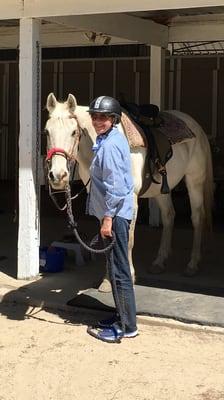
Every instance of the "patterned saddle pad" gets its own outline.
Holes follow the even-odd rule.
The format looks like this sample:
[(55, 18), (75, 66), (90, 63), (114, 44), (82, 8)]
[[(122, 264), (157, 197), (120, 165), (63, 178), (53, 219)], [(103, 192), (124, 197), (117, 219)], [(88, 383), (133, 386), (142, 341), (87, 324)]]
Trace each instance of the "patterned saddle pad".
[(122, 111), (121, 120), (121, 124), (122, 126), (128, 141), (130, 148), (141, 147), (147, 147), (147, 140), (143, 130), (135, 121), (133, 121), (129, 115), (129, 114), (124, 111)]
[(172, 144), (174, 144), (180, 142), (188, 140), (186, 139), (191, 139), (196, 136), (195, 135), (183, 120), (170, 113), (164, 111), (164, 112), (159, 113), (159, 115), (162, 121), (160, 126), (157, 129), (162, 133), (167, 136), (171, 143)]
[[(187, 126), (185, 122), (178, 118), (174, 115), (164, 111), (159, 113), (159, 116), (161, 120), (161, 123), (159, 127), (153, 127), (154, 132), (157, 130), (166, 136), (167, 136), (171, 144), (173, 144), (185, 141), (194, 138), (195, 136), (191, 129)], [(143, 130), (136, 122), (132, 120), (128, 113), (122, 110), (121, 122), (127, 138), (130, 148), (141, 147), (147, 147), (147, 140), (145, 134)], [(147, 118), (148, 117), (144, 118), (145, 125), (150, 125), (150, 118), (147, 122)]]

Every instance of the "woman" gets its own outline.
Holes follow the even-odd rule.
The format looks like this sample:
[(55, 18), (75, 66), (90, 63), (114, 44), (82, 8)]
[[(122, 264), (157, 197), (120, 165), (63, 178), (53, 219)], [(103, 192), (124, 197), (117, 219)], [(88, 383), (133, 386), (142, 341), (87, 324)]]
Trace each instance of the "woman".
[[(129, 228), (133, 213), (133, 184), (131, 172), (131, 166), (130, 151), (128, 143), (124, 135), (117, 129), (116, 124), (120, 122), (121, 112), (121, 108), (119, 102), (114, 98), (107, 96), (100, 96), (92, 101), (88, 111), (97, 134), (96, 144), (93, 146), (94, 156), (90, 170), (91, 180), (90, 192), (87, 205), (87, 211), (90, 215), (94, 215), (100, 220), (101, 226), (100, 231), (102, 238), (112, 237), (112, 230), (115, 234), (116, 240), (115, 244), (112, 250), (112, 266), (114, 274), (118, 297), (120, 306), (116, 314), (109, 320), (99, 321), (98, 325), (94, 327), (88, 327), (88, 333), (100, 340), (108, 342), (117, 342), (122, 338), (135, 337), (138, 333), (136, 322), (136, 308), (134, 292), (128, 258), (128, 250)], [(115, 291), (113, 289), (113, 295), (116, 305)]]

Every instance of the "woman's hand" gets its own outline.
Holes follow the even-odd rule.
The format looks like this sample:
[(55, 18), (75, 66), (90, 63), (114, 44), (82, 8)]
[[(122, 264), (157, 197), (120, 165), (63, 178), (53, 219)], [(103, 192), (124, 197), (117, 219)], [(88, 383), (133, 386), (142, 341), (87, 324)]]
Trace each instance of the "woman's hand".
[(103, 219), (103, 221), (101, 226), (100, 233), (102, 237), (102, 238), (111, 237), (112, 237), (112, 217), (105, 216)]

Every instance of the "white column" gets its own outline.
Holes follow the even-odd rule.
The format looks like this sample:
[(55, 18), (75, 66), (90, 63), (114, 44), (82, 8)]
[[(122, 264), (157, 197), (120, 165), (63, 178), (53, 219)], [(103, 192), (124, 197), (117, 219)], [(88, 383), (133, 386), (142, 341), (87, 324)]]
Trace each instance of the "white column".
[(150, 101), (152, 104), (156, 104), (160, 109), (164, 109), (164, 100), (165, 78), (165, 50), (160, 47), (156, 46), (150, 46)]
[[(160, 109), (164, 109), (164, 98), (165, 76), (165, 50), (160, 47), (156, 46), (150, 46), (150, 103), (157, 105)], [(155, 199), (149, 199), (148, 206), (149, 204), (149, 225), (153, 227), (158, 227), (160, 223), (160, 211)]]
[(39, 41), (40, 21), (32, 18), (20, 18), (20, 48), (19, 71), (19, 86), (20, 90), (19, 97), (20, 121), (19, 150), (19, 220), (18, 243), (18, 262), (17, 277), (20, 279), (28, 279), (37, 276), (39, 272), (39, 180), (40, 132), (40, 104), (41, 66), (41, 51)]

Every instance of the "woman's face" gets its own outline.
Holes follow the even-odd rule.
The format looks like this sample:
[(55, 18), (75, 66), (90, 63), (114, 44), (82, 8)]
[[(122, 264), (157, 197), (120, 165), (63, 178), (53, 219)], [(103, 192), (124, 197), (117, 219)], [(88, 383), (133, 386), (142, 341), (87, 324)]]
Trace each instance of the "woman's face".
[(114, 118), (113, 116), (110, 116), (106, 114), (100, 113), (95, 113), (91, 114), (92, 123), (96, 131), (97, 135), (99, 135), (103, 134), (109, 130), (112, 127)]

